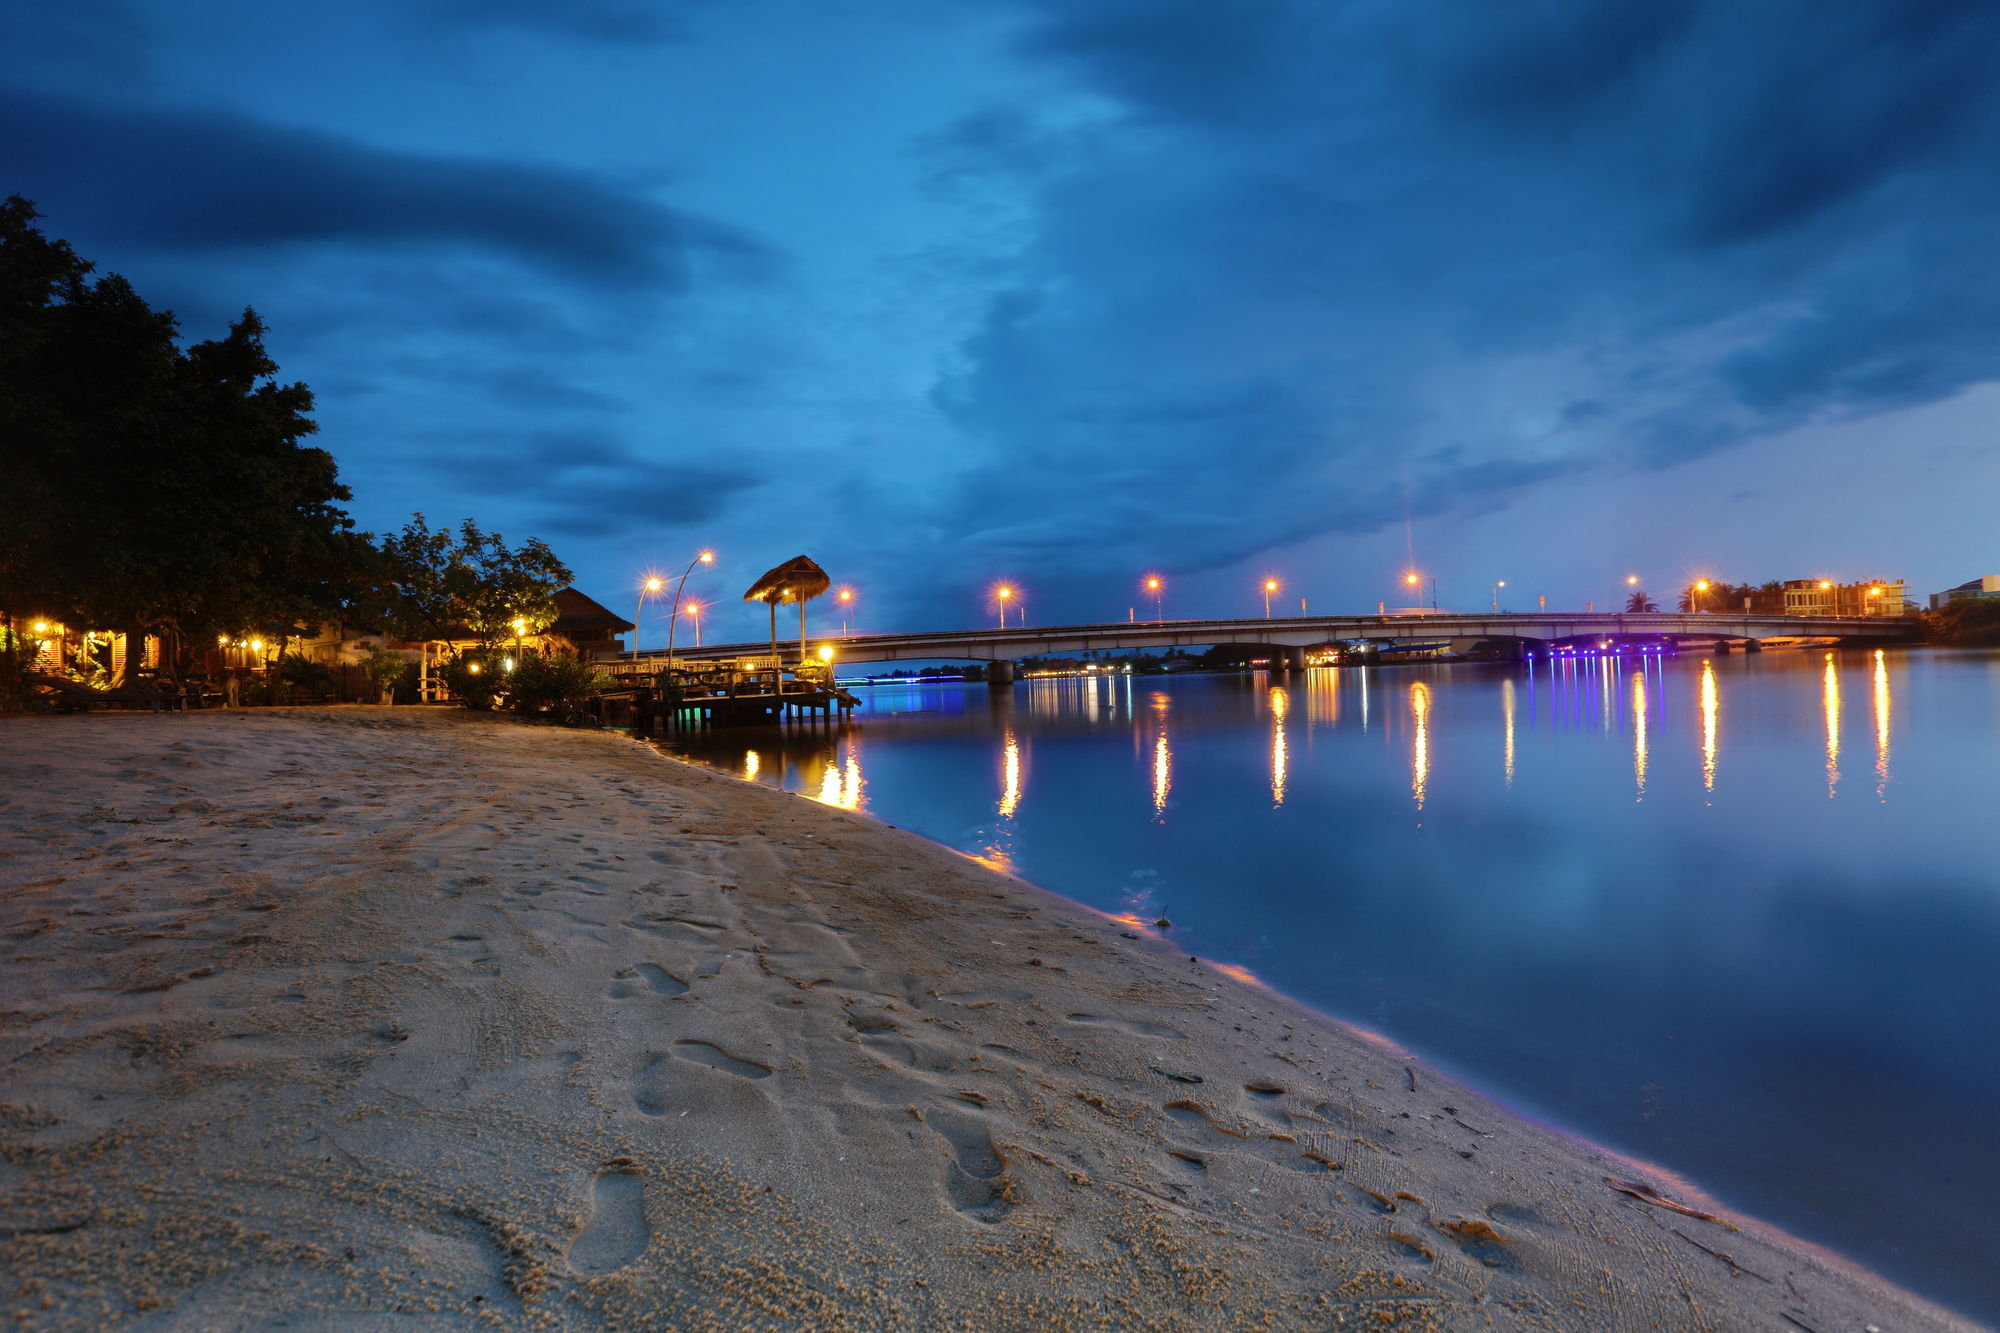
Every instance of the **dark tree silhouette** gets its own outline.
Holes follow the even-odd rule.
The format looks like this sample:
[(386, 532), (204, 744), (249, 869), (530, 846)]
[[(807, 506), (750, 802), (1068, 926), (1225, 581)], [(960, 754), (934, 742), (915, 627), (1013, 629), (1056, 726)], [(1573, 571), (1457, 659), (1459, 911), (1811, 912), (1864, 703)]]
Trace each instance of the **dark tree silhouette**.
[(1657, 603), (1642, 590), (1636, 590), (1628, 597), (1625, 607), (1626, 612), (1656, 612), (1659, 608)]

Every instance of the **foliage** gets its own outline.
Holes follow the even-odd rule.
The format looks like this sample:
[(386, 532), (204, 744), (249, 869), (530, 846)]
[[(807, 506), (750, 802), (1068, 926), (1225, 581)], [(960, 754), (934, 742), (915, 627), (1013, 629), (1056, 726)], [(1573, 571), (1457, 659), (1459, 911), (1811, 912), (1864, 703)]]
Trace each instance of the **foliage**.
[(117, 274), (92, 279), (92, 265), (36, 229), (34, 206), (17, 196), (0, 205), (0, 475), (6, 475), (8, 512), (0, 534), (0, 611), (127, 630), (178, 629), (189, 643), (255, 627), (281, 638), (292, 627), (334, 617), (368, 576), (372, 553), (340, 506), (349, 496), (328, 453), (300, 443), (317, 429), (307, 386), (277, 382), (258, 315), (247, 309), (223, 338), (181, 347), (173, 315), (153, 309)]
[(332, 673), (326, 665), (298, 653), (282, 653), (273, 665), (270, 675), (272, 679), (294, 689), (325, 689), (332, 684)]
[(1929, 642), (1952, 646), (2000, 646), (2000, 598), (1960, 598), (1921, 616), (1925, 639)]
[(605, 686), (606, 676), (592, 661), (574, 653), (552, 652), (545, 655), (528, 654), (517, 661), (514, 671), (507, 678), (508, 708), (525, 715), (544, 715), (566, 724), (574, 724), (585, 719), (584, 704)]
[(410, 662), (403, 654), (386, 649), (378, 645), (370, 645), (362, 664), (363, 670), (371, 682), (380, 690), (389, 690), (396, 686), (411, 666)]
[(483, 532), (469, 517), (455, 530), (430, 527), (423, 513), (414, 514), (402, 531), (381, 540), (386, 588), (372, 618), (386, 631), (407, 642), (447, 639), (466, 631), (488, 651), (517, 635), (513, 621), (525, 621), (521, 635), (537, 634), (557, 618), (554, 596), (573, 576), (546, 544), (535, 538), (511, 548), (500, 534)]
[(444, 680), (453, 697), (469, 708), (483, 711), (492, 709), (504, 685), (504, 678), (484, 654), (463, 654), (448, 661), (443, 668)]
[(1625, 605), (1625, 611), (1633, 613), (1645, 613), (1658, 611), (1658, 604), (1642, 590), (1635, 590), (1628, 598)]

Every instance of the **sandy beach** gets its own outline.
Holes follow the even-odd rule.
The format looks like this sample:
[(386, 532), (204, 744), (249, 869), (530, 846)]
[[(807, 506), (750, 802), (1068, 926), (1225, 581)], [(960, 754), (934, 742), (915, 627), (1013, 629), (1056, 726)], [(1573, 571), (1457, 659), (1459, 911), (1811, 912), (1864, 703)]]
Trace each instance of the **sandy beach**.
[(1230, 1329), (1921, 1330), (1973, 1327), (1644, 1169), (1531, 1123), (1407, 1056), (1138, 931), (877, 821), (678, 763), (633, 740), (433, 709), (343, 708), (9, 720), (0, 725), (0, 1288), (15, 1326), (30, 1328)]

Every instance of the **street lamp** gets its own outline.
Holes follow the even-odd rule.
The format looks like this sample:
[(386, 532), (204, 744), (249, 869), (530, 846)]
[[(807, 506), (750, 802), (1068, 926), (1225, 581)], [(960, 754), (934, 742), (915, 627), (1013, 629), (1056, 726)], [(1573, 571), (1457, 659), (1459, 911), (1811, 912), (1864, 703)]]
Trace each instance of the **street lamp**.
[(1692, 610), (1698, 613), (1704, 612), (1705, 608), (1702, 604), (1704, 595), (1710, 589), (1710, 582), (1705, 579), (1697, 581), (1693, 586)]
[(1271, 619), (1271, 597), (1279, 588), (1279, 582), (1274, 579), (1268, 578), (1263, 581), (1262, 589), (1264, 597), (1264, 618)]
[(648, 597), (656, 596), (663, 590), (664, 580), (656, 574), (647, 574), (642, 581), (636, 609), (633, 633), (632, 652), (635, 659), (639, 650), (638, 642), (643, 621), (643, 609)]
[(712, 564), (716, 557), (711, 550), (704, 549), (697, 554), (684, 571), (677, 584), (669, 619), (669, 628), (666, 667), (671, 671), (673, 663), (673, 651), (678, 617), (681, 607), (682, 592), (686, 581), (695, 566), (699, 564)]
[(841, 628), (842, 638), (847, 637), (849, 632), (848, 616), (855, 596), (854, 590), (850, 587), (841, 587), (835, 595), (842, 615)]
[(1163, 622), (1163, 581), (1158, 575), (1147, 575), (1143, 582), (1143, 588), (1156, 602), (1156, 623)]
[[(1411, 587), (1418, 590), (1419, 605), (1421, 605), (1421, 586), (1423, 582), (1423, 576), (1418, 572), (1412, 571), (1405, 574), (1404, 582)], [(1438, 609), (1437, 604), (1436, 579), (1433, 575), (1430, 579), (1431, 593), (1431, 608), (1434, 612)]]
[(999, 622), (1000, 628), (1004, 629), (1006, 625), (1006, 618), (1008, 606), (1015, 594), (1015, 590), (1011, 586), (1003, 584), (994, 591), (999, 607)]
[(697, 649), (701, 646), (702, 640), (701, 622), (699, 618), (700, 613), (703, 609), (703, 604), (696, 602), (691, 602), (684, 608), (694, 624)]
[(1495, 614), (1499, 613), (1498, 600), (1498, 591), (1506, 586), (1505, 580), (1498, 580), (1494, 585), (1492, 609)]

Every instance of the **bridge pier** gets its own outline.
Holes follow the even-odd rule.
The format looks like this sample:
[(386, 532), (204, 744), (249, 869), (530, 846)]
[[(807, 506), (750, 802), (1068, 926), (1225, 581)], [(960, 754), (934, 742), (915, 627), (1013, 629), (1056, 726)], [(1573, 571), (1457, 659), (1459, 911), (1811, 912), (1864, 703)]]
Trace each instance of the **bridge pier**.
[(988, 664), (986, 672), (986, 680), (990, 687), (1011, 687), (1015, 680), (1016, 664), (1010, 659), (999, 659)]
[(1284, 646), (1282, 650), (1281, 664), (1284, 671), (1301, 671), (1307, 669), (1307, 649), (1302, 646)]

